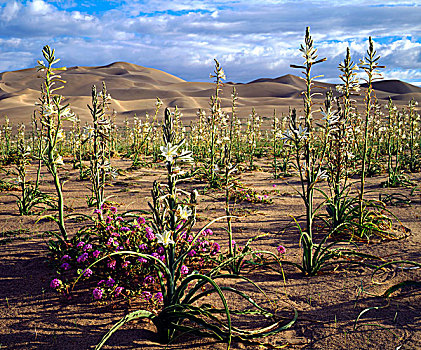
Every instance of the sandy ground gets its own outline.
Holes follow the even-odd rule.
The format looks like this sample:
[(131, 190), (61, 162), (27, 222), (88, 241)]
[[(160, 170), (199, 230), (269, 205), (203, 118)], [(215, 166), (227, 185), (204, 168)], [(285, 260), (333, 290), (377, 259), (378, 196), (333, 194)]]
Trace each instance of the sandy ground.
[[(284, 345), (292, 349), (381, 349), (386, 350), (421, 349), (421, 290), (409, 288), (396, 293), (388, 300), (378, 296), (395, 283), (408, 279), (421, 279), (420, 270), (398, 270), (382, 279), (381, 285), (371, 282), (371, 270), (363, 267), (353, 268), (341, 267), (314, 277), (303, 277), (298, 270), (284, 265), (285, 285), (281, 273), (269, 270), (254, 270), (246, 275), (257, 283), (268, 295), (281, 315), (291, 318), (294, 307), (299, 313), (298, 320), (291, 329), (261, 340), (264, 345), (233, 343), (231, 349), (268, 349)], [(107, 330), (126, 313), (139, 307), (139, 302), (104, 304), (94, 303), (83, 297), (84, 286), (77, 287), (71, 301), (65, 300), (48, 287), (54, 275), (46, 260), (47, 248), (43, 231), (57, 229), (53, 223), (45, 222), (35, 223), (37, 216), (19, 217), (14, 197), (3, 191), (0, 198), (0, 325), (0, 349), (93, 349)], [(292, 215), (298, 218), (303, 212), (303, 205), (293, 188), (297, 178), (275, 179), (264, 164), (261, 171), (241, 173), (240, 177), (242, 182), (259, 191), (266, 190), (273, 202), (269, 204), (238, 203), (234, 209), (238, 217), (233, 224), (235, 240), (241, 244), (259, 233), (270, 233), (255, 243), (255, 247), (276, 252), (276, 246), (283, 244), (287, 251), (284, 259), (299, 262), (301, 255), (297, 231), (289, 227)], [(359, 243), (358, 250), (392, 260), (408, 259), (420, 262), (421, 223), (421, 196), (419, 191), (412, 199), (412, 205), (388, 207), (411, 232), (405, 239), (367, 244)], [(211, 340), (185, 336), (167, 347), (158, 344), (152, 323), (135, 321), (125, 326), (110, 339), (104, 349), (226, 349), (226, 345)], [(117, 178), (113, 186), (107, 187), (107, 194), (120, 204), (119, 210), (147, 209), (152, 181), (163, 178), (162, 166), (127, 172)], [(87, 212), (85, 196), (89, 183), (76, 180), (78, 174), (69, 166), (61, 173), (70, 179), (65, 186), (66, 204), (72, 212)], [(197, 228), (205, 224), (209, 219), (223, 214), (223, 191), (214, 191), (200, 197)], [(380, 176), (368, 180), (368, 197), (378, 198), (379, 193), (401, 193), (409, 195), (409, 189), (383, 189), (379, 185), (385, 178)], [(226, 250), (227, 236), (220, 223), (213, 226), (216, 238)], [(247, 290), (253, 298), (261, 298), (255, 289), (241, 283), (237, 285)], [(130, 165), (130, 161), (118, 160), (115, 165), (125, 171)], [(72, 233), (80, 228), (80, 224), (69, 221), (66, 226)], [(43, 180), (43, 190), (51, 189), (51, 179), (46, 174)], [(358, 327), (354, 329), (355, 322), (360, 312), (369, 307), (374, 308), (365, 313), (358, 322)], [(204, 184), (194, 182), (180, 185), (202, 189)], [(250, 323), (251, 327), (262, 326), (261, 319)], [(421, 174), (412, 174), (413, 179), (419, 183)], [(236, 306), (237, 300), (233, 299), (229, 301)]]

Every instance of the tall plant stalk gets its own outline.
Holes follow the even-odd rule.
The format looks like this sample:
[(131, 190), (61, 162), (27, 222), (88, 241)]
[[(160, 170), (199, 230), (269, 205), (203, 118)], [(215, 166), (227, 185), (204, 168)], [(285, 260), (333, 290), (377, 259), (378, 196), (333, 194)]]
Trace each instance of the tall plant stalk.
[(42, 127), (42, 134), (44, 142), (42, 146), (41, 158), (52, 176), (57, 196), (57, 203), (58, 215), (54, 219), (58, 225), (61, 234), (61, 238), (67, 241), (68, 237), (64, 219), (64, 199), (61, 181), (59, 175), (58, 167), (64, 165), (63, 160), (57, 149), (60, 143), (64, 138), (64, 132), (62, 128), (62, 124), (64, 120), (73, 121), (75, 116), (70, 109), (68, 104), (62, 106), (62, 96), (54, 92), (63, 88), (63, 85), (57, 87), (57, 83), (65, 83), (57, 73), (66, 69), (65, 67), (59, 68), (53, 68), (53, 65), (60, 60), (55, 58), (55, 51), (48, 46), (44, 46), (42, 52), (47, 64), (42, 61), (38, 61), (37, 71), (45, 71), (45, 76), (41, 91), (39, 116)]
[(215, 95), (211, 97), (211, 114), (209, 122), (210, 132), (210, 151), (209, 177), (209, 181), (211, 186), (216, 186), (216, 173), (217, 169), (216, 158), (216, 146), (218, 134), (217, 135), (218, 124), (223, 114), (221, 107), (220, 93), (222, 90), (222, 81), (226, 78), (223, 70), (218, 61), (215, 58), (215, 65), (214, 74), (210, 74), (210, 78), (215, 78)]
[(363, 134), (363, 141), (362, 158), (359, 203), (359, 225), (361, 229), (363, 226), (365, 208), (364, 203), (364, 199), (365, 183), (368, 145), (369, 123), (374, 105), (375, 96), (372, 84), (376, 80), (380, 78), (381, 76), (377, 69), (384, 68), (384, 66), (379, 66), (378, 61), (380, 58), (374, 48), (374, 44), (371, 37), (369, 37), (369, 46), (364, 59), (360, 60), (359, 67), (366, 73), (366, 77), (362, 79), (367, 83), (365, 98), (365, 114)]
[[(296, 148), (298, 152), (296, 156), (297, 167), (300, 175), (302, 191), (301, 196), (305, 204), (306, 210), (306, 233), (312, 241), (313, 233), (314, 207), (314, 186), (319, 177), (324, 154), (318, 156), (316, 150), (312, 111), (313, 102), (312, 99), (313, 96), (312, 89), (315, 80), (318, 76), (312, 77), (311, 71), (314, 65), (325, 61), (327, 58), (318, 59), (317, 50), (314, 46), (312, 38), (310, 34), (309, 27), (306, 27), (305, 42), (300, 48), (304, 61), (303, 65), (291, 65), (291, 67), (301, 69), (306, 83), (306, 88), (303, 93), (304, 109), (304, 128), (297, 123), (295, 111), (293, 111), (290, 125), (291, 131), (295, 134)], [(298, 151), (302, 147), (302, 154), (304, 162), (301, 161), (301, 151)]]

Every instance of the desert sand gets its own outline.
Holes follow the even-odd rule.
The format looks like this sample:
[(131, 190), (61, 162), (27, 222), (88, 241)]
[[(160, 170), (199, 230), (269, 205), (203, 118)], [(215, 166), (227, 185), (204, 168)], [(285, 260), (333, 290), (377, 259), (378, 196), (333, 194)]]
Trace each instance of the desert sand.
[[(214, 85), (210, 78), (207, 82), (188, 82), (165, 72), (124, 62), (117, 62), (105, 66), (91, 67), (71, 67), (61, 74), (63, 79), (68, 82), (60, 92), (83, 123), (91, 119), (86, 105), (90, 103), (92, 85), (96, 85), (99, 90), (104, 81), (113, 100), (112, 107), (117, 113), (116, 123), (121, 125), (126, 118), (131, 119), (135, 114), (143, 118), (146, 112), (153, 113), (157, 96), (161, 99), (164, 107), (179, 107), (186, 121), (195, 118), (197, 110), (202, 107), (206, 112), (209, 108), (209, 99), (214, 93)], [(239, 117), (247, 117), (254, 106), (257, 113), (263, 117), (271, 117), (275, 108), (278, 115), (288, 112), (289, 107), (300, 107), (302, 103), (302, 94), (305, 83), (300, 77), (289, 74), (274, 79), (262, 78), (244, 84), (228, 82), (224, 85), (222, 96), (222, 107), (229, 112), (231, 107), (231, 94), (234, 86), (238, 94), (237, 110)], [(7, 115), (13, 123), (29, 123), (39, 97), (43, 73), (33, 68), (2, 73), (0, 77), (0, 119)], [(386, 80), (373, 83), (380, 104), (385, 105), (390, 96), (398, 107), (405, 106), (412, 97), (421, 102), (421, 88), (398, 80)], [(322, 94), (314, 97), (315, 103), (321, 105), (325, 91), (331, 89), (335, 92), (335, 84), (318, 82), (313, 92)], [(354, 96), (358, 104), (363, 103), (363, 96)]]

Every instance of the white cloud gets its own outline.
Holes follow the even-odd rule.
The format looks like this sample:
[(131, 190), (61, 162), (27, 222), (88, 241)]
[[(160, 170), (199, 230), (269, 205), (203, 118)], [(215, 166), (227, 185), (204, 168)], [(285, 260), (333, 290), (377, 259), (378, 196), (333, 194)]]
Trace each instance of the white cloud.
[(20, 9), (22, 5), (19, 3), (15, 1), (11, 1), (13, 2), (8, 2), (4, 8), (1, 14), (1, 19), (4, 21), (8, 22), (15, 18)]
[(188, 80), (206, 80), (213, 65), (213, 58), (217, 57), (223, 65), (229, 80), (238, 81), (247, 81), (262, 77), (274, 77), (289, 73), (300, 74), (297, 70), (290, 69), (289, 64), (302, 62), (298, 49), (303, 40), (305, 28), (309, 24), (320, 56), (329, 60), (315, 68), (315, 74), (324, 74), (326, 79), (334, 79), (338, 74), (337, 67), (349, 45), (355, 62), (366, 53), (368, 36), (372, 35), (381, 58), (381, 63), (386, 65), (385, 75), (396, 76), (402, 71), (402, 79), (421, 79), (404, 71), (416, 71), (421, 69), (421, 10), (418, 2), (402, 1), (372, 0), (369, 5), (364, 0), (336, 1), (223, 0), (172, 0), (114, 1), (118, 5), (114, 9), (103, 11), (92, 6), (95, 2), (84, 2), (87, 6), (77, 6), (76, 2), (68, 0), (13, 2), (0, 0), (0, 49), (16, 56), (13, 66), (11, 59), (0, 63), (0, 70), (24, 68), (28, 66), (28, 55), (32, 55), (32, 67), (40, 56), (42, 45), (49, 44), (54, 46), (58, 55), (66, 65), (99, 65), (122, 60), (167, 71)]

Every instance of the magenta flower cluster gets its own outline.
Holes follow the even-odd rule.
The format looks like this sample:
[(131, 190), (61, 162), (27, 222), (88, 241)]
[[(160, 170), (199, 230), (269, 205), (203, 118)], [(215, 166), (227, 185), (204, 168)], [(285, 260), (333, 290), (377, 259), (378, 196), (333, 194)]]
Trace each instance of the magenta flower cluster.
[[(81, 236), (77, 236), (63, 247), (61, 255), (56, 255), (55, 260), (60, 272), (60, 279), (55, 279), (50, 283), (52, 289), (63, 290), (62, 285), (71, 283), (82, 274), (84, 280), (93, 280), (97, 282), (96, 287), (91, 291), (93, 300), (101, 300), (118, 297), (139, 295), (143, 300), (156, 303), (163, 303), (163, 298), (154, 265), (154, 260), (147, 257), (156, 257), (166, 264), (167, 254), (164, 246), (158, 243), (155, 232), (144, 217), (131, 218), (127, 219), (118, 214), (115, 206), (94, 211), (95, 225), (88, 225)], [(185, 278), (191, 272), (205, 267), (209, 258), (212, 258), (220, 252), (221, 248), (219, 244), (213, 240), (213, 233), (212, 229), (206, 229), (193, 243), (194, 235), (184, 231), (178, 233), (178, 238), (176, 244), (177, 254), (181, 254), (188, 247), (192, 247), (180, 269), (181, 279)], [(124, 250), (133, 251), (144, 255), (142, 256), (131, 256), (114, 254)], [(182, 231), (185, 222), (181, 222), (176, 230)]]

